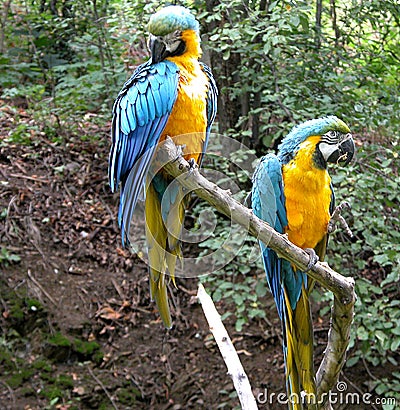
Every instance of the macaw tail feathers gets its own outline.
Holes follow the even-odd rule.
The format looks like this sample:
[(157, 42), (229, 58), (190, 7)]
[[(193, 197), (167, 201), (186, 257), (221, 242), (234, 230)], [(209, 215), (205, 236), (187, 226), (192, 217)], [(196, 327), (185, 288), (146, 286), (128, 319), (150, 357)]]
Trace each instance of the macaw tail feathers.
[(177, 259), (178, 259), (182, 262), (182, 256), (180, 240), (181, 236), (188, 196), (185, 197), (183, 189), (175, 179), (169, 184), (167, 192), (164, 194), (162, 202), (162, 210), (165, 206), (168, 211), (166, 212), (162, 211), (164, 223), (166, 227), (167, 231), (166, 263), (172, 280), (176, 287), (175, 278), (175, 271)]
[[(314, 374), (313, 357), (313, 332), (312, 323), (308, 293), (303, 284), (300, 297), (294, 310), (292, 309), (287, 295), (285, 291), (285, 312), (284, 335), (285, 337), (284, 348), (287, 383), (287, 390), (289, 402), (289, 409), (294, 410), (298, 410), (303, 409), (302, 400), (307, 404), (307, 409), (316, 410), (316, 386)], [(303, 390), (305, 394), (302, 399)]]
[(170, 184), (162, 196), (154, 185), (150, 183), (146, 196), (145, 210), (146, 222), (146, 238), (150, 270), (150, 290), (151, 298), (155, 301), (165, 327), (172, 328), (172, 323), (168, 300), (167, 287), (168, 281), (166, 277), (167, 271), (175, 286), (175, 273), (177, 260), (182, 260), (182, 256), (179, 238), (182, 230), (185, 208), (185, 196), (180, 185), (177, 192), (173, 192), (178, 185)]
[(165, 274), (150, 268), (150, 292), (152, 300), (154, 300), (158, 308), (160, 315), (165, 327), (169, 329), (172, 327), (172, 321), (169, 306), (167, 291), (166, 275)]

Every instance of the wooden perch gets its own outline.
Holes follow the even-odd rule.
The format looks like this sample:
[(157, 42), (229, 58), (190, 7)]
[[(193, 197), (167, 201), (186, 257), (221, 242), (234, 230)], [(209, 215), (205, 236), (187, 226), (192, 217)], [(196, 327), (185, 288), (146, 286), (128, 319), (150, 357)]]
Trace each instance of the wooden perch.
[[(175, 146), (171, 138), (167, 138), (157, 153), (156, 160), (165, 170), (190, 192), (194, 191), (199, 197), (207, 201), (216, 209), (243, 227), (252, 235), (262, 241), (277, 253), (280, 257), (285, 258), (301, 270), (306, 270), (309, 259), (309, 254), (289, 241), (285, 235), (280, 234), (265, 222), (256, 217), (251, 210), (232, 198), (228, 192), (223, 190), (202, 176), (197, 168), (191, 168), (188, 162), (182, 157), (180, 148)], [(334, 294), (334, 301), (331, 313), (331, 320), (327, 346), (323, 359), (316, 375), (318, 400), (322, 402), (321, 408), (329, 409), (330, 405), (327, 401), (329, 392), (334, 386), (337, 381), (339, 373), (345, 361), (345, 354), (349, 341), (349, 334), (354, 312), (354, 306), (356, 299), (353, 279), (344, 277), (330, 268), (327, 263), (317, 262), (307, 274)]]
[(202, 284), (200, 282), (198, 289), (197, 297), (202, 305), (204, 313), (209, 324), (210, 330), (213, 334), (228, 369), (228, 373), (232, 379), (240, 401), (243, 410), (255, 410), (258, 408), (250, 386), (249, 380), (243, 368), (237, 353), (234, 347), (211, 298), (206, 292)]

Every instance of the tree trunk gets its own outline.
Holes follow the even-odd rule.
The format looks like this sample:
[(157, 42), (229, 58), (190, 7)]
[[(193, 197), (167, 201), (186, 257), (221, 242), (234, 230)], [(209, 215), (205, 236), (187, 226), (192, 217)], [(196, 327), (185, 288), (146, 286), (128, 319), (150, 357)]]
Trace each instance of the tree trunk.
[(317, 49), (321, 48), (321, 40), (322, 28), (321, 30), (322, 25), (321, 20), (322, 22), (322, 6), (323, 0), (317, 0), (316, 5), (316, 10), (315, 31), (315, 44)]

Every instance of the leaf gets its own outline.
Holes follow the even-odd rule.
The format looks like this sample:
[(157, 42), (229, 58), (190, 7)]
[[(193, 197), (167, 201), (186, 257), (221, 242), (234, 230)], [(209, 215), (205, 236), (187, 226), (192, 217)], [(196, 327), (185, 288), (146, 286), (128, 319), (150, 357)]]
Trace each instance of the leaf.
[(122, 314), (116, 311), (110, 307), (108, 306), (102, 308), (96, 313), (96, 317), (100, 317), (107, 320), (117, 320), (121, 318), (122, 316)]
[(376, 330), (375, 332), (375, 336), (379, 341), (382, 344), (382, 346), (387, 338), (387, 335), (382, 331), (380, 330)]
[(360, 357), (358, 356), (354, 356), (352, 357), (351, 357), (347, 360), (346, 365), (347, 367), (351, 367), (355, 365), (360, 359)]
[(237, 332), (241, 332), (244, 324), (246, 323), (246, 320), (244, 318), (241, 318), (237, 319), (237, 320), (235, 324), (235, 329)]
[(369, 338), (369, 334), (365, 328), (364, 326), (359, 326), (356, 333), (359, 340), (368, 340)]
[(258, 280), (255, 288), (255, 292), (258, 297), (264, 297), (267, 293), (267, 286), (266, 281), (264, 281)]
[(396, 352), (398, 349), (400, 345), (400, 337), (397, 337), (396, 339), (391, 342), (390, 349), (394, 352)]
[(383, 403), (382, 406), (382, 410), (395, 410), (396, 408), (396, 403)]

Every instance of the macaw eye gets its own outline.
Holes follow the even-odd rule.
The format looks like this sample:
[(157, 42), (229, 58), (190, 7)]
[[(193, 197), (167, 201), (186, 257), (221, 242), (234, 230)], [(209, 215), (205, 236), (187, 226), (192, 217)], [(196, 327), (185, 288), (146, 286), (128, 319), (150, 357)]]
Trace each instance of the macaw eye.
[(164, 36), (160, 37), (160, 39), (166, 43), (171, 43), (180, 39), (182, 35), (182, 32), (179, 30), (177, 30)]
[(338, 142), (339, 138), (339, 133), (335, 131), (329, 131), (321, 137), (321, 142), (324, 142), (330, 145), (336, 144)]

